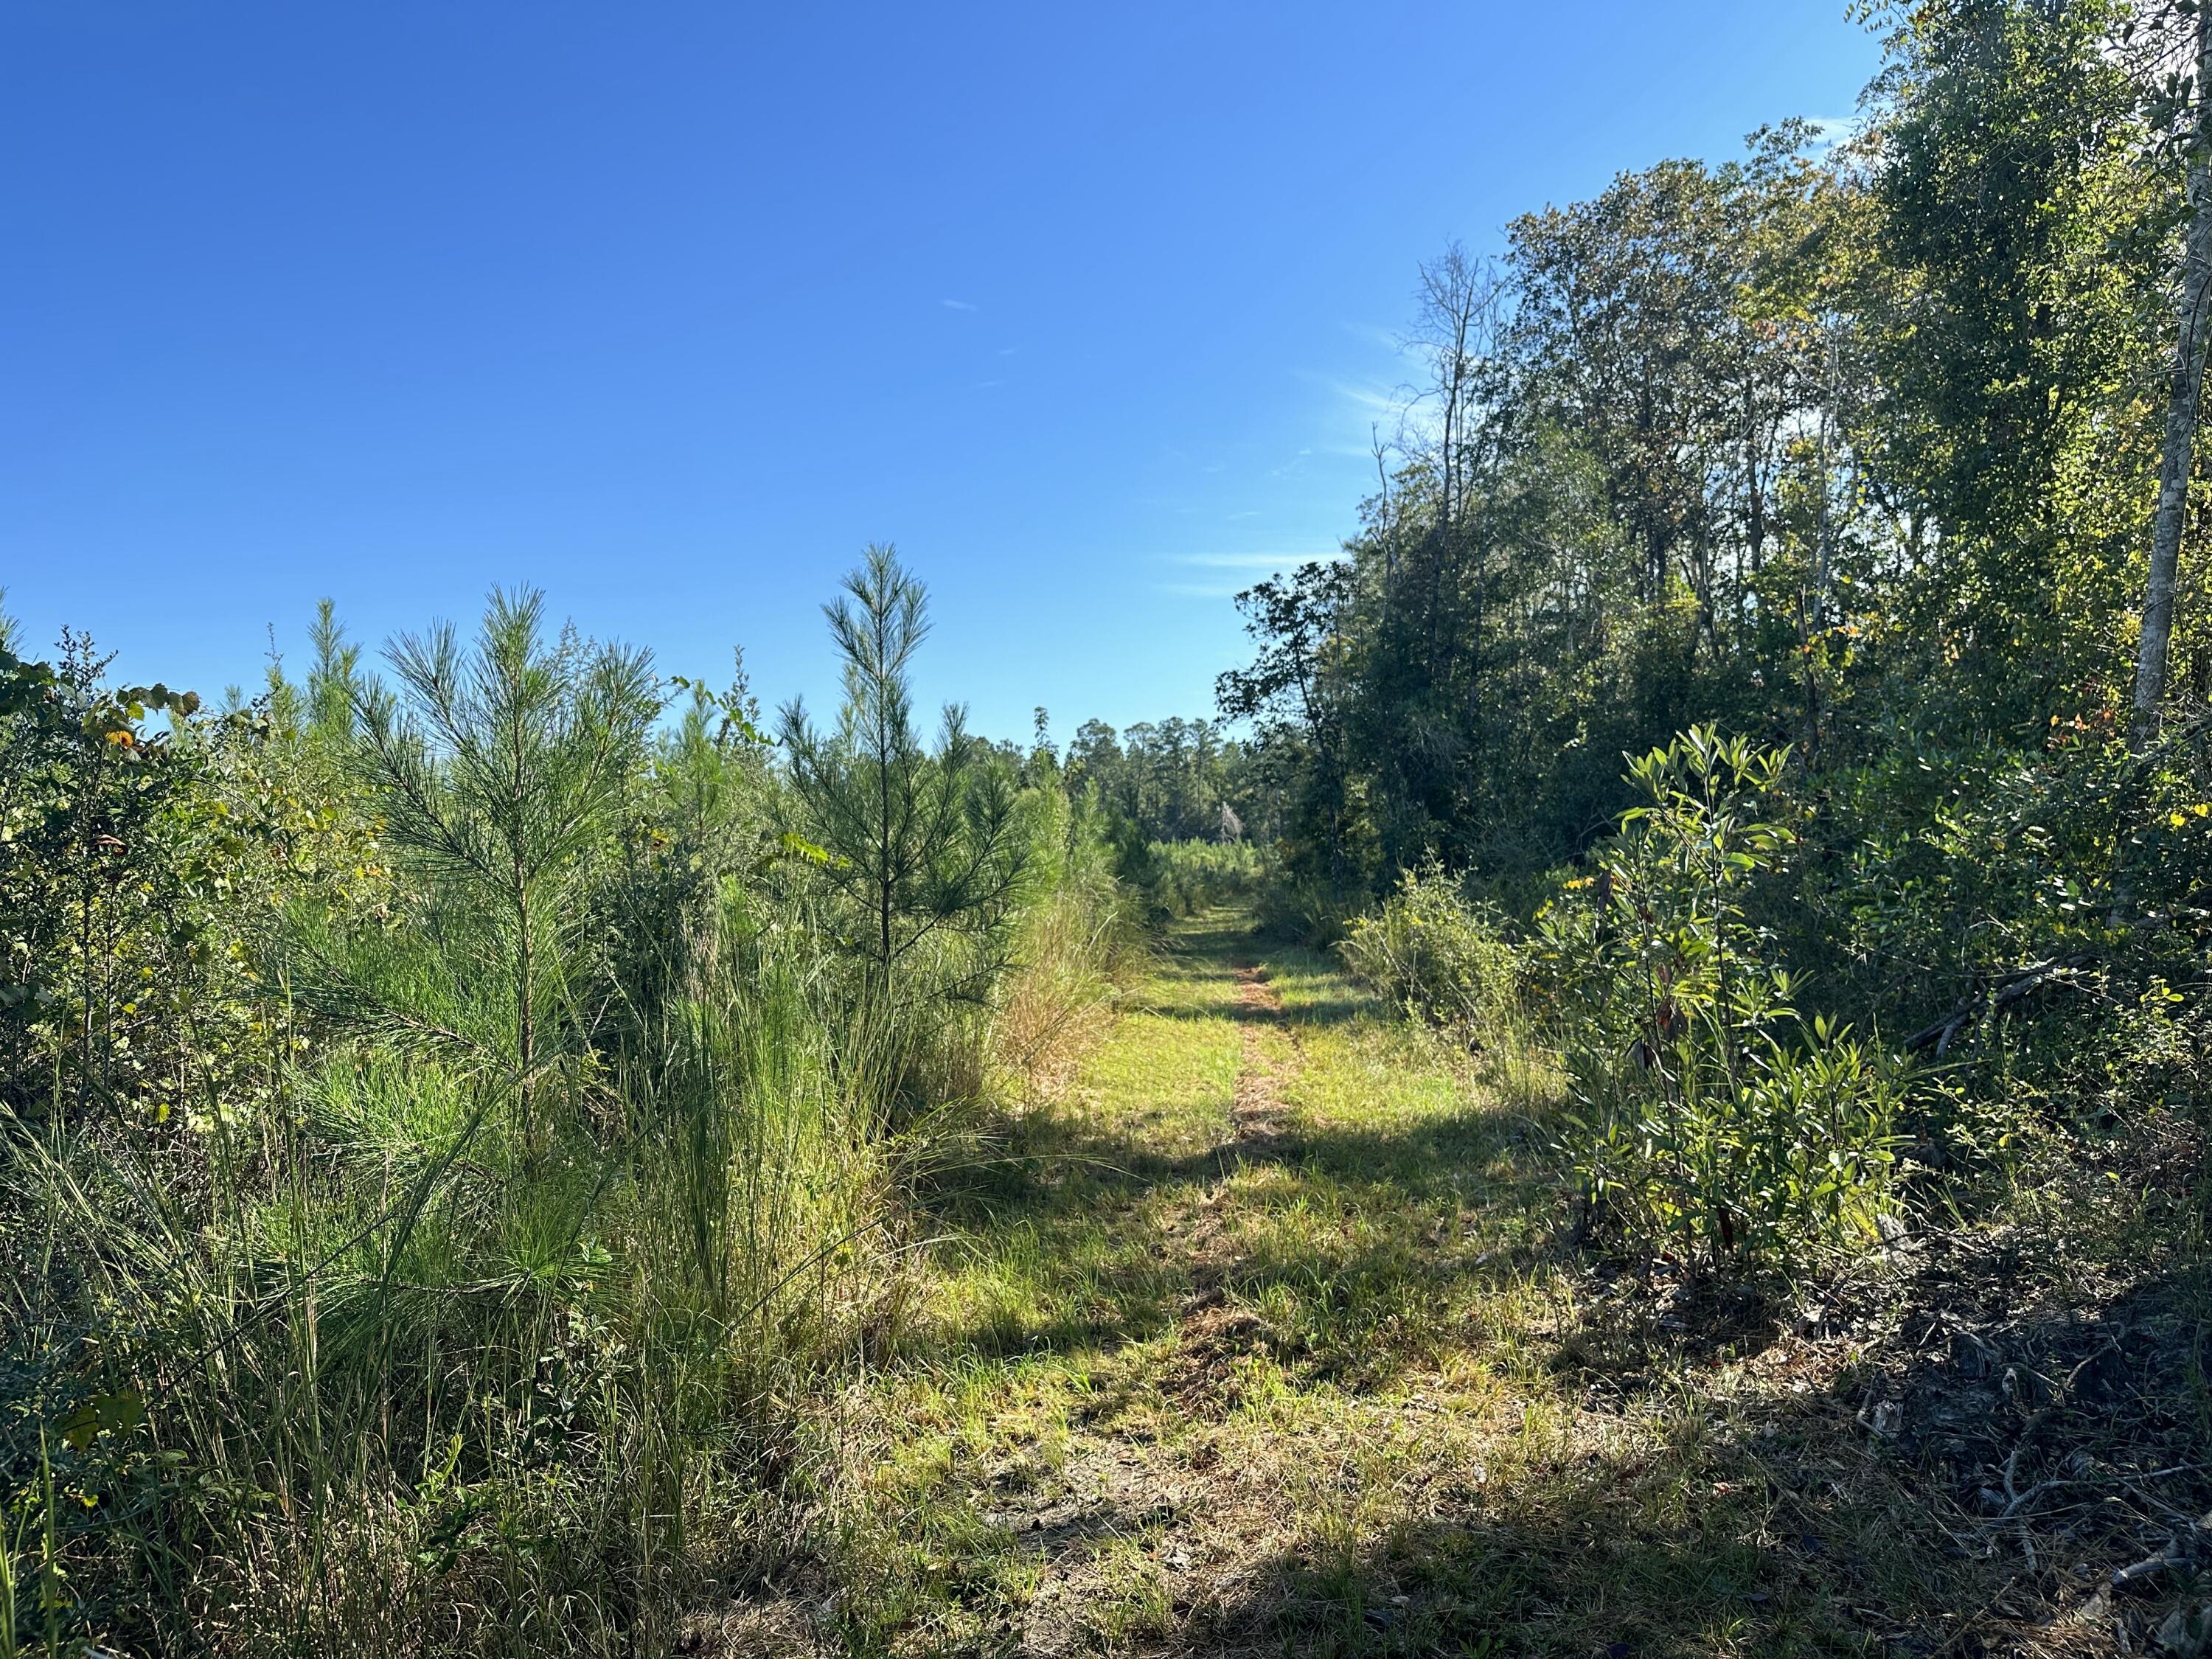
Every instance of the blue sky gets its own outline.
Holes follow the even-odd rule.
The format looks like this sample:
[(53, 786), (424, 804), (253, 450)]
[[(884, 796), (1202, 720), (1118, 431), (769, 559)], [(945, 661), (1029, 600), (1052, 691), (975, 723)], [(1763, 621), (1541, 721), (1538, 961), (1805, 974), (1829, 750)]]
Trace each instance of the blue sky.
[(1042, 702), (1056, 726), (1210, 713), (1212, 678), (1243, 651), (1230, 593), (1277, 562), (1334, 549), (1370, 478), (1367, 427), (1398, 383), (1415, 264), (1455, 235), (1487, 249), (1513, 213), (1593, 193), (1614, 172), (1677, 155), (1724, 156), (1761, 122), (1850, 115), (1878, 52), (1838, 0), (1583, 0), (1583, 4), (831, 7), (503, 0), (317, 1), (9, 0), (0, 30), (0, 586), (34, 642), (73, 623), (119, 653), (120, 672), (209, 690), (258, 678), (270, 635), (295, 659), (319, 596), (371, 642), (436, 616), (473, 617), (493, 583), (533, 582), (589, 631), (649, 644), (669, 672), (720, 675), (737, 642), (765, 700), (835, 687), (819, 605), (869, 540), (892, 539), (931, 586), (938, 628), (919, 676), (925, 698), (966, 700), (982, 730), (1013, 736)]

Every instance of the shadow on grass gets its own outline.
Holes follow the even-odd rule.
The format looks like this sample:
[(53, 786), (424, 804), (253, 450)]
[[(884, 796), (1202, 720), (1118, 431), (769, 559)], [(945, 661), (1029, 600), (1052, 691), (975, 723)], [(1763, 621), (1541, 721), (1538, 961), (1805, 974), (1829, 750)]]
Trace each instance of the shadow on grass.
[[(1446, 1510), (1398, 1524), (1348, 1550), (1317, 1543), (1279, 1554), (1248, 1572), (1237, 1592), (1216, 1603), (1192, 1605), (1176, 1647), (1184, 1653), (1332, 1656), (1605, 1656), (1638, 1659), (1680, 1655), (1837, 1656), (1916, 1650), (1909, 1624), (1872, 1628), (1852, 1607), (1857, 1573), (1848, 1560), (1809, 1552), (1801, 1540), (1761, 1544), (1757, 1503), (1710, 1500), (1670, 1525), (1651, 1526), (1637, 1514), (1659, 1488), (1711, 1480), (1695, 1453), (1674, 1448), (1647, 1463), (1602, 1460), (1505, 1504)], [(1944, 1638), (1932, 1623), (1917, 1651), (1929, 1654)], [(1930, 1574), (1930, 1601), (1942, 1603), (1945, 1589)]]
[[(1256, 1345), (1309, 1379), (1372, 1382), (1443, 1341), (1453, 1307), (1522, 1278), (1528, 1262), (1512, 1252), (1481, 1252), (1462, 1236), (1471, 1205), (1494, 1222), (1478, 1230), (1491, 1237), (1534, 1212), (1547, 1188), (1516, 1157), (1522, 1126), (1472, 1106), (1395, 1131), (1331, 1128), (1164, 1154), (1131, 1128), (1042, 1113), (998, 1125), (999, 1154), (926, 1183), (918, 1197), (942, 1234), (964, 1242), (978, 1262), (1011, 1264), (1015, 1294), (1042, 1316), (1026, 1317), (1002, 1305), (939, 1328), (933, 1347), (990, 1357), (1118, 1346), (1166, 1334), (1197, 1297), (1222, 1296), (1274, 1310)], [(1209, 1255), (1188, 1237), (1159, 1231), (1163, 1218), (1193, 1218), (1231, 1231), (1231, 1247)], [(1224, 1181), (1257, 1174), (1281, 1182), (1218, 1204)]]
[[(1176, 1650), (1213, 1654), (1658, 1656), (2044, 1655), (2160, 1651), (2150, 1636), (2169, 1615), (2207, 1599), (2185, 1532), (2212, 1501), (2198, 1362), (2204, 1286), (2188, 1267), (2072, 1307), (2008, 1313), (1997, 1299), (1958, 1306), (1948, 1334), (1932, 1310), (1910, 1310), (1905, 1328), (1923, 1352), (1881, 1356), (1868, 1376), (1848, 1366), (1808, 1389), (1779, 1375), (1704, 1409), (1652, 1414), (1671, 1389), (1615, 1396), (1614, 1431), (1566, 1443), (1504, 1488), (1445, 1489), (1418, 1513), (1364, 1529), (1308, 1522), (1299, 1540), (1240, 1573), (1231, 1594), (1185, 1593)], [(1650, 1335), (1679, 1364), (1700, 1345), (1697, 1333)]]
[(1225, 1020), (1242, 1024), (1272, 1026), (1294, 1031), (1301, 1025), (1328, 1026), (1375, 1016), (1377, 1008), (1372, 1001), (1352, 997), (1303, 1000), (1286, 1012), (1249, 1001), (1202, 1008), (1171, 1003), (1132, 1004), (1133, 1012), (1170, 1019), (1199, 1022)]
[[(2137, 1649), (2192, 1583), (2186, 1564), (2150, 1577), (2099, 1613), (2091, 1593), (2116, 1570), (2154, 1557), (2212, 1504), (2201, 1358), (2204, 1286), (2192, 1270), (2149, 1277), (2062, 1305), (2033, 1294), (2027, 1267), (1989, 1256), (1923, 1268), (1897, 1336), (1802, 1392), (1778, 1371), (1705, 1412), (1665, 1411), (1680, 1377), (1720, 1359), (1761, 1354), (1783, 1336), (1770, 1298), (1711, 1288), (1666, 1297), (1656, 1288), (1583, 1310), (1548, 1366), (1599, 1383), (1585, 1412), (1620, 1426), (1547, 1455), (1510, 1490), (1438, 1489), (1413, 1516), (1366, 1527), (1352, 1496), (1331, 1522), (1301, 1514), (1295, 1541), (1211, 1584), (1173, 1576), (1178, 1653), (1348, 1655), (1954, 1655), (2074, 1651), (2052, 1635), (2093, 1614), (2129, 1628)], [(1248, 1252), (1226, 1270), (1224, 1288), (1251, 1306), (1286, 1288), (1308, 1299), (1316, 1346), (1262, 1319), (1249, 1341), (1302, 1380), (1372, 1388), (1423, 1345), (1421, 1329), (1368, 1316), (1485, 1294), (1517, 1275), (1510, 1266), (1437, 1253), (1418, 1233), (1424, 1167), (1499, 1172), (1510, 1151), (1494, 1123), (1462, 1116), (1396, 1134), (1335, 1133), (1302, 1148), (1285, 1172), (1333, 1170), (1339, 1197), (1404, 1200), (1407, 1226), (1365, 1244), (1323, 1237), (1295, 1258)], [(1109, 1343), (1164, 1334), (1185, 1316), (1184, 1275), (1161, 1260), (1115, 1264), (1100, 1286), (1114, 1316), (1060, 1324), (1035, 1346)], [(1026, 1200), (1031, 1225), (1064, 1203), (1071, 1226), (1139, 1176), (1110, 1171)], [(1191, 1183), (1206, 1178), (1200, 1160), (1162, 1160), (1094, 1133), (1068, 1141)]]
[[(1275, 1511), (1265, 1548), (1246, 1555), (1224, 1547), (1247, 1533), (1236, 1486), (1201, 1507), (1170, 1506), (1154, 1556), (1164, 1564), (1172, 1625), (1144, 1654), (1522, 1656), (1783, 1656), (1992, 1654), (2017, 1650), (1991, 1639), (2016, 1621), (1990, 1612), (2008, 1565), (1946, 1558), (1942, 1531), (1921, 1511), (1839, 1516), (1844, 1501), (1828, 1488), (1800, 1492), (1769, 1481), (1746, 1455), (1705, 1435), (1700, 1419), (1686, 1415), (1657, 1435), (1622, 1436), (1584, 1451), (1575, 1443), (1494, 1485), (1475, 1462), (1437, 1466), (1395, 1513), (1376, 1514), (1346, 1480), (1310, 1468), (1319, 1485), (1289, 1516)], [(1099, 1498), (1085, 1532), (1053, 1538), (1046, 1548), (1060, 1575), (1078, 1573), (1095, 1539), (1134, 1534), (1156, 1486)], [(1254, 1449), (1261, 1470), (1280, 1474), (1263, 1445)]]

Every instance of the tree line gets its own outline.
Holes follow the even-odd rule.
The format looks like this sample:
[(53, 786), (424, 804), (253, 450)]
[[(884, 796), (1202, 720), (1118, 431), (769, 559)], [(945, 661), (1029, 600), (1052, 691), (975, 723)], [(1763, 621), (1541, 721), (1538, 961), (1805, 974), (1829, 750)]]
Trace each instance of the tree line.
[(1255, 724), (1255, 764), (1282, 781), (1281, 886), (1314, 916), (1360, 901), (1428, 858), (1508, 887), (1589, 854), (1634, 799), (1621, 761), (1705, 723), (1788, 747), (1799, 793), (1824, 805), (1840, 862), (1936, 833), (1937, 814), (1990, 811), (1988, 790), (1929, 783), (2024, 772), (2063, 816), (2078, 816), (2077, 771), (2100, 764), (2141, 811), (2081, 832), (2104, 848), (2073, 873), (2113, 900), (2150, 820), (2116, 777), (2148, 755), (2179, 764), (2212, 685), (2212, 622), (2204, 607), (2206, 485), (2192, 436), (2203, 375), (2212, 201), (2206, 187), (2205, 17), (2165, 0), (1944, 0), (1868, 9), (1887, 42), (1857, 131), (1841, 139), (1798, 121), (1760, 130), (1733, 161), (1671, 161), (1619, 176), (1596, 198), (1516, 217), (1495, 258), (1451, 247), (1421, 268), (1407, 349), (1420, 367), (1397, 430), (1376, 434), (1376, 480), (1341, 558), (1274, 577), (1240, 597), (1257, 653), (1219, 683), (1222, 712)]
[(1330, 939), (1376, 988), (1480, 1046), (1522, 1030), (1559, 1065), (1571, 1110), (1555, 1140), (1594, 1237), (1716, 1270), (1861, 1246), (1910, 1210), (1958, 1204), (2019, 1145), (2094, 1123), (2149, 1135), (2160, 1111), (2204, 1101), (2212, 880), (2212, 618), (2205, 602), (2212, 490), (2197, 444), (2212, 262), (2212, 9), (2162, 0), (1929, 0), (1866, 8), (1887, 52), (1848, 136), (1790, 121), (1755, 132), (1734, 160), (1674, 160), (1619, 175), (1595, 198), (1516, 217), (1494, 258), (1450, 247), (1420, 268), (1407, 351), (1420, 368), (1341, 556), (1275, 576), (1239, 596), (1255, 653), (1218, 683), (1222, 713), (1253, 723), (1249, 766), (1276, 788), (1263, 907), (1278, 925)]

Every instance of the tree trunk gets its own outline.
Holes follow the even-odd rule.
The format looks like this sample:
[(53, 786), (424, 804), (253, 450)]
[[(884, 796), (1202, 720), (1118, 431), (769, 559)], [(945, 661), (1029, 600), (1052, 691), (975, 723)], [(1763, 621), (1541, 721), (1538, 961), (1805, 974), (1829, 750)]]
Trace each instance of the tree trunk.
[(517, 919), (516, 955), (518, 1109), (525, 1145), (535, 1151), (537, 1133), (533, 1097), (533, 1074), (535, 1060), (534, 966), (527, 882), (519, 853), (513, 860), (511, 898)]
[(2142, 753), (2155, 737), (2166, 688), (2175, 605), (2179, 545), (2183, 531), (2208, 342), (2208, 295), (2212, 295), (2212, 100), (2206, 94), (2212, 80), (2212, 5), (2199, 7), (2195, 21), (2195, 95), (2197, 101), (2186, 174), (2191, 215), (2186, 237), (2179, 306), (2178, 337), (2166, 422), (2159, 496), (2144, 597), (2130, 738), (2131, 751)]

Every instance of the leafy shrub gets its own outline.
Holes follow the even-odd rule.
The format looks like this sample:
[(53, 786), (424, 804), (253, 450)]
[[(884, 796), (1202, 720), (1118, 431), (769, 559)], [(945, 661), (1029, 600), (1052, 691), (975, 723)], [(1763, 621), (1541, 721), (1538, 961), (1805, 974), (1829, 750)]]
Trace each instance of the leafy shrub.
[(1670, 1249), (1684, 1261), (1705, 1267), (1753, 1261), (1784, 1263), (1873, 1234), (1889, 1206), (1905, 1085), (1900, 1065), (1826, 1018), (1800, 1013), (1794, 979), (1778, 960), (1771, 933), (1749, 920), (1747, 890), (1792, 841), (1790, 830), (1760, 814), (1780, 781), (1787, 754), (1698, 728), (1631, 764), (1630, 776), (1650, 801), (1625, 816), (1623, 832), (1543, 915), (1540, 947), (1573, 1106), (1572, 1131), (1562, 1146), (1595, 1207), (1640, 1249)]
[(1519, 963), (1494, 915), (1468, 902), (1454, 882), (1435, 866), (1408, 871), (1378, 912), (1355, 919), (1337, 949), (1352, 974), (1416, 1017), (1476, 1034), (1512, 1018), (1518, 1003)]

